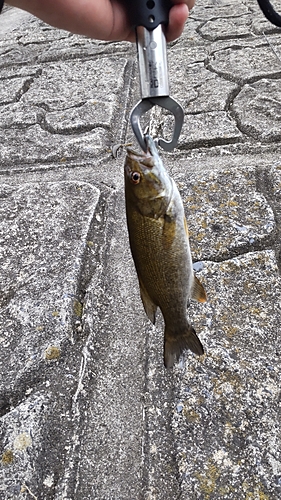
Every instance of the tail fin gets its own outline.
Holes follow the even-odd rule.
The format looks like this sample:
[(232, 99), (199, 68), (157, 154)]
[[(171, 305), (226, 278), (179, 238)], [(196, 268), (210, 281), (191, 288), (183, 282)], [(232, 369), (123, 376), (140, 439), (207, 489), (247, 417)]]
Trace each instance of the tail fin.
[(164, 363), (166, 368), (171, 368), (174, 364), (179, 358), (182, 353), (185, 349), (189, 349), (193, 352), (198, 355), (204, 354), (204, 350), (202, 345), (194, 329), (191, 325), (187, 324), (187, 327), (184, 332), (177, 334), (165, 328), (165, 334), (164, 357)]

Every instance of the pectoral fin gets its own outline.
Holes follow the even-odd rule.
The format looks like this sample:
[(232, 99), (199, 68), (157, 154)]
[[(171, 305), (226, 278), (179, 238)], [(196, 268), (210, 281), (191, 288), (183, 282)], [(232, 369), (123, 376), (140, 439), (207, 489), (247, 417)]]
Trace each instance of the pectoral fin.
[(155, 323), (157, 307), (151, 299), (144, 286), (141, 280), (139, 278), (140, 292), (140, 293), (144, 308), (147, 315), (150, 320), (154, 325)]
[(197, 301), (202, 303), (207, 301), (207, 298), (205, 290), (203, 286), (197, 277), (194, 274), (194, 279), (192, 288), (191, 293), (191, 298)]

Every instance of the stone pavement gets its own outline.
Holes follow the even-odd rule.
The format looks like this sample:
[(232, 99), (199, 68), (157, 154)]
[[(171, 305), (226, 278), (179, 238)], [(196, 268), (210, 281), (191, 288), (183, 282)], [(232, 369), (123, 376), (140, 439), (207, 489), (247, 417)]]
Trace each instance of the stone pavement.
[[(0, 18), (0, 270), (1, 344), (0, 359), (0, 499), (41, 500), (276, 500), (281, 498), (280, 330), (281, 130), (281, 33), (264, 19), (255, 0), (198, 0), (181, 38), (169, 46), (171, 95), (182, 104), (187, 115), (177, 150), (161, 156), (180, 189), (189, 226), (194, 266), (208, 293), (207, 304), (192, 304), (188, 312), (207, 353), (200, 359), (188, 351), (171, 372), (163, 369), (163, 325), (160, 314), (155, 328), (147, 320), (140, 300), (136, 276), (128, 244), (124, 205), (123, 170), (125, 151), (120, 148), (117, 159), (112, 158), (111, 146), (134, 141), (127, 117), (139, 94), (135, 45), (98, 42), (57, 30), (18, 10), (6, 7)], [(167, 135), (171, 125), (169, 116), (154, 108), (150, 118), (151, 126)]]

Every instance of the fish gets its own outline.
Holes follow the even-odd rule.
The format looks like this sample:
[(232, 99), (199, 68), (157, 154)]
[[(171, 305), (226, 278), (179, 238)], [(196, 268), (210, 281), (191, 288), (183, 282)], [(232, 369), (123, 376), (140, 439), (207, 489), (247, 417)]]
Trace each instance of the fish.
[(184, 350), (189, 349), (200, 357), (205, 351), (193, 327), (189, 322), (186, 312), (191, 298), (203, 303), (207, 300), (205, 289), (194, 273), (190, 248), (187, 223), (182, 200), (175, 182), (169, 175), (159, 155), (154, 141), (150, 135), (146, 135), (147, 153), (138, 153), (128, 147), (124, 167), (126, 215), (130, 247), (138, 278), (142, 302), (146, 313), (151, 322), (155, 324), (157, 308), (161, 310), (165, 322), (164, 337), (164, 364), (166, 368), (171, 368), (180, 357)]

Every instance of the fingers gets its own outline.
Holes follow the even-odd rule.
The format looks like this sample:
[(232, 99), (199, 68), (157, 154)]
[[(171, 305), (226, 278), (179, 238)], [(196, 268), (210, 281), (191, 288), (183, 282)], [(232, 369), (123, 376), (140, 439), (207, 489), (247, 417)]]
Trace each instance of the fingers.
[[(179, 38), (184, 28), (184, 26), (189, 14), (189, 9), (186, 3), (182, 3), (182, 2), (178, 3), (171, 8), (169, 16), (169, 24), (166, 31), (166, 36), (167, 42), (173, 41), (177, 38)], [(191, 0), (188, 2), (190, 5), (194, 5), (193, 0)], [(176, 4), (176, 0), (175, 1)]]
[[(169, 23), (167, 28), (165, 31), (167, 42), (173, 41), (177, 38), (179, 38), (184, 28), (184, 26), (189, 14), (189, 7), (190, 9), (194, 6), (195, 0), (188, 0), (184, 3), (183, 0), (172, 0), (176, 4), (170, 9), (169, 18)], [(125, 39), (128, 41), (135, 42), (135, 33), (133, 29)]]
[(195, 4), (195, 0), (172, 0), (175, 5), (178, 4), (185, 3), (187, 6), (189, 10), (189, 11), (193, 8)]

